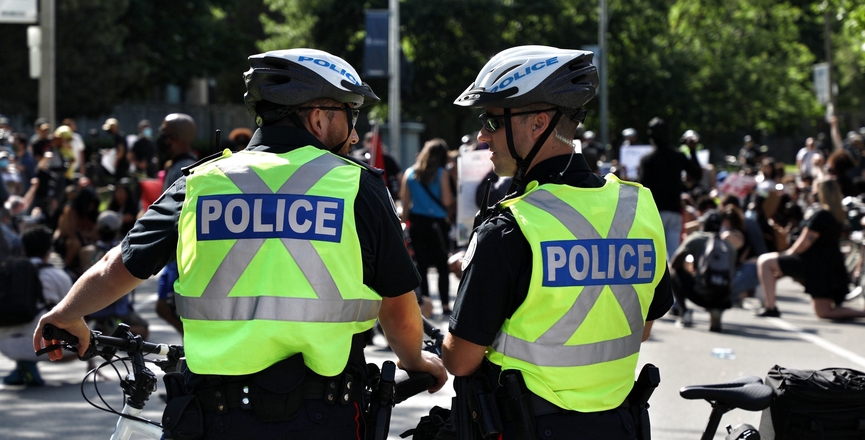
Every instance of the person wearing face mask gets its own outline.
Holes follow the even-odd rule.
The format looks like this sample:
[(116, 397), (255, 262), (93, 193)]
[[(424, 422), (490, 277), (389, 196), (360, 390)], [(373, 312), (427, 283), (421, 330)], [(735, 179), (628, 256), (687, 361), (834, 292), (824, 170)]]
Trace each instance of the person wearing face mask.
[(129, 154), (128, 160), (135, 166), (136, 175), (143, 177), (152, 178), (156, 176), (156, 171), (157, 165), (155, 161), (156, 153), (156, 146), (153, 140), (153, 130), (149, 120), (143, 119), (138, 124), (139, 133), (138, 138), (133, 144)]
[[(187, 373), (168, 386), (168, 400), (163, 420), (195, 419), (183, 438), (229, 439), (256, 438), (358, 439), (369, 421), (361, 412), (368, 369), (364, 358), (365, 334), (378, 319), (402, 368), (433, 374), (439, 382), (429, 389), (437, 392), (448, 380), (441, 358), (422, 350), (423, 326), (414, 291), (420, 280), (406, 249), (399, 221), (380, 173), (344, 155), (358, 139), (354, 126), (361, 106), (379, 101), (372, 90), (345, 60), (322, 51), (306, 48), (271, 51), (249, 57), (250, 69), (244, 73), (247, 107), (259, 126), (245, 151), (224, 150), (187, 167), (138, 221), (119, 246), (112, 249), (74, 285), (68, 297), (42, 318), (34, 335), (34, 349), (51, 344), (40, 336), (43, 326), (49, 322), (79, 337), (81, 350), (87, 350), (89, 331), (81, 317), (113, 302), (172, 261), (177, 262), (179, 276), (173, 298), (182, 321)], [(160, 142), (170, 143), (176, 158), (180, 140), (191, 139), (194, 128), (188, 115), (175, 114), (167, 116), (160, 129)], [(179, 438), (170, 426), (166, 426), (166, 437)], [(48, 355), (56, 361), (62, 353), (52, 350)]]

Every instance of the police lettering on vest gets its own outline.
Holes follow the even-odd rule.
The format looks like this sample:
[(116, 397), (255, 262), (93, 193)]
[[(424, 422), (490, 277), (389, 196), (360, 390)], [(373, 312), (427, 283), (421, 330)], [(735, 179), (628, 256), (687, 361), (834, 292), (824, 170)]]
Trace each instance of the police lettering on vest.
[(556, 287), (573, 286), (631, 284), (644, 284), (652, 282), (654, 278), (656, 256), (654, 244), (651, 239), (586, 239), (582, 240), (547, 241), (541, 243), (544, 270), (543, 285)]
[(531, 74), (548, 66), (558, 63), (558, 57), (553, 57), (544, 61), (538, 62), (529, 67), (527, 67), (522, 71), (518, 70), (502, 79), (499, 83), (492, 88), (489, 92), (495, 92), (501, 88), (507, 87), (513, 83)]
[(203, 196), (198, 198), (196, 210), (197, 226), (197, 240), (251, 239), (286, 238), (335, 242), (340, 242), (342, 230), (344, 210), (344, 200), (336, 198), (317, 196), (282, 194), (236, 194), (226, 195)]
[(361, 86), (361, 84), (354, 76), (345, 69), (341, 67), (336, 64), (323, 59), (316, 58), (304, 56), (299, 56), (298, 59), (299, 62), (311, 62), (319, 66), (324, 67), (337, 72), (348, 80), (355, 85)]

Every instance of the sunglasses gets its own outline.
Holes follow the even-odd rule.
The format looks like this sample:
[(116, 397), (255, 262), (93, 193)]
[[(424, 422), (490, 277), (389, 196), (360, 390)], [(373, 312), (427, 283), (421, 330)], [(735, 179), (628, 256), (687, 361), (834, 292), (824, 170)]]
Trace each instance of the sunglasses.
[(504, 125), (504, 118), (507, 116), (511, 117), (516, 116), (534, 114), (555, 110), (558, 108), (547, 108), (549, 109), (535, 110), (512, 113), (509, 115), (492, 115), (484, 113), (479, 115), (479, 120), (483, 129), (486, 129), (488, 132), (493, 133)]
[(355, 127), (361, 110), (352, 108), (349, 104), (344, 104), (344, 107), (327, 106), (305, 107), (298, 107), (297, 110), (306, 110), (315, 109), (328, 110), (335, 111), (344, 110), (346, 114), (347, 120), (351, 122), (350, 130)]

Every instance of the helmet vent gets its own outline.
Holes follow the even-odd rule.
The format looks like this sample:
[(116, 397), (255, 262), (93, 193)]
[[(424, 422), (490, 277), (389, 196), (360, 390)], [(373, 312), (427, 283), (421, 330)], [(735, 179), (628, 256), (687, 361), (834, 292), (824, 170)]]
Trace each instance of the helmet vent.
[(493, 81), (492, 82), (493, 84), (497, 82), (511, 71), (519, 67), (520, 67), (521, 64), (516, 64), (506, 69)]

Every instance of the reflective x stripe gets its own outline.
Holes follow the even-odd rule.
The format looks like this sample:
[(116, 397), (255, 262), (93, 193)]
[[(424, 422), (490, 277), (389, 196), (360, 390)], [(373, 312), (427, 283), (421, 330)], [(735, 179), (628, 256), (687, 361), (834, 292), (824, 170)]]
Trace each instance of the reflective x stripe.
[[(585, 286), (575, 302), (562, 318), (534, 342), (523, 340), (500, 331), (492, 346), (500, 353), (541, 366), (583, 366), (620, 359), (638, 352), (644, 327), (641, 307), (637, 293), (632, 285), (609, 285), (629, 324), (631, 334), (617, 339), (586, 344), (569, 346), (565, 344), (582, 324), (595, 304), (605, 286)], [(577, 239), (598, 239), (602, 237), (590, 222), (577, 210), (546, 190), (537, 190), (522, 200), (556, 217)], [(639, 187), (620, 184), (618, 204), (607, 238), (627, 238), (635, 218), (639, 192)]]
[[(250, 239), (236, 240), (210, 280), (200, 297), (189, 297), (178, 295), (176, 299), (181, 316), (188, 319), (225, 320), (240, 320), (263, 319), (310, 322), (345, 322), (368, 321), (377, 317), (380, 302), (375, 300), (343, 300), (338, 288), (330, 272), (310, 241), (283, 238), (281, 241), (313, 289), (319, 299), (264, 296), (242, 297), (227, 297), (247, 267), (263, 245), (265, 239)], [(338, 158), (325, 154), (299, 167), (275, 194), (304, 194), (331, 170), (339, 166), (350, 166)], [(260, 176), (243, 163), (217, 162), (216, 166), (245, 194), (269, 194), (273, 193)]]

